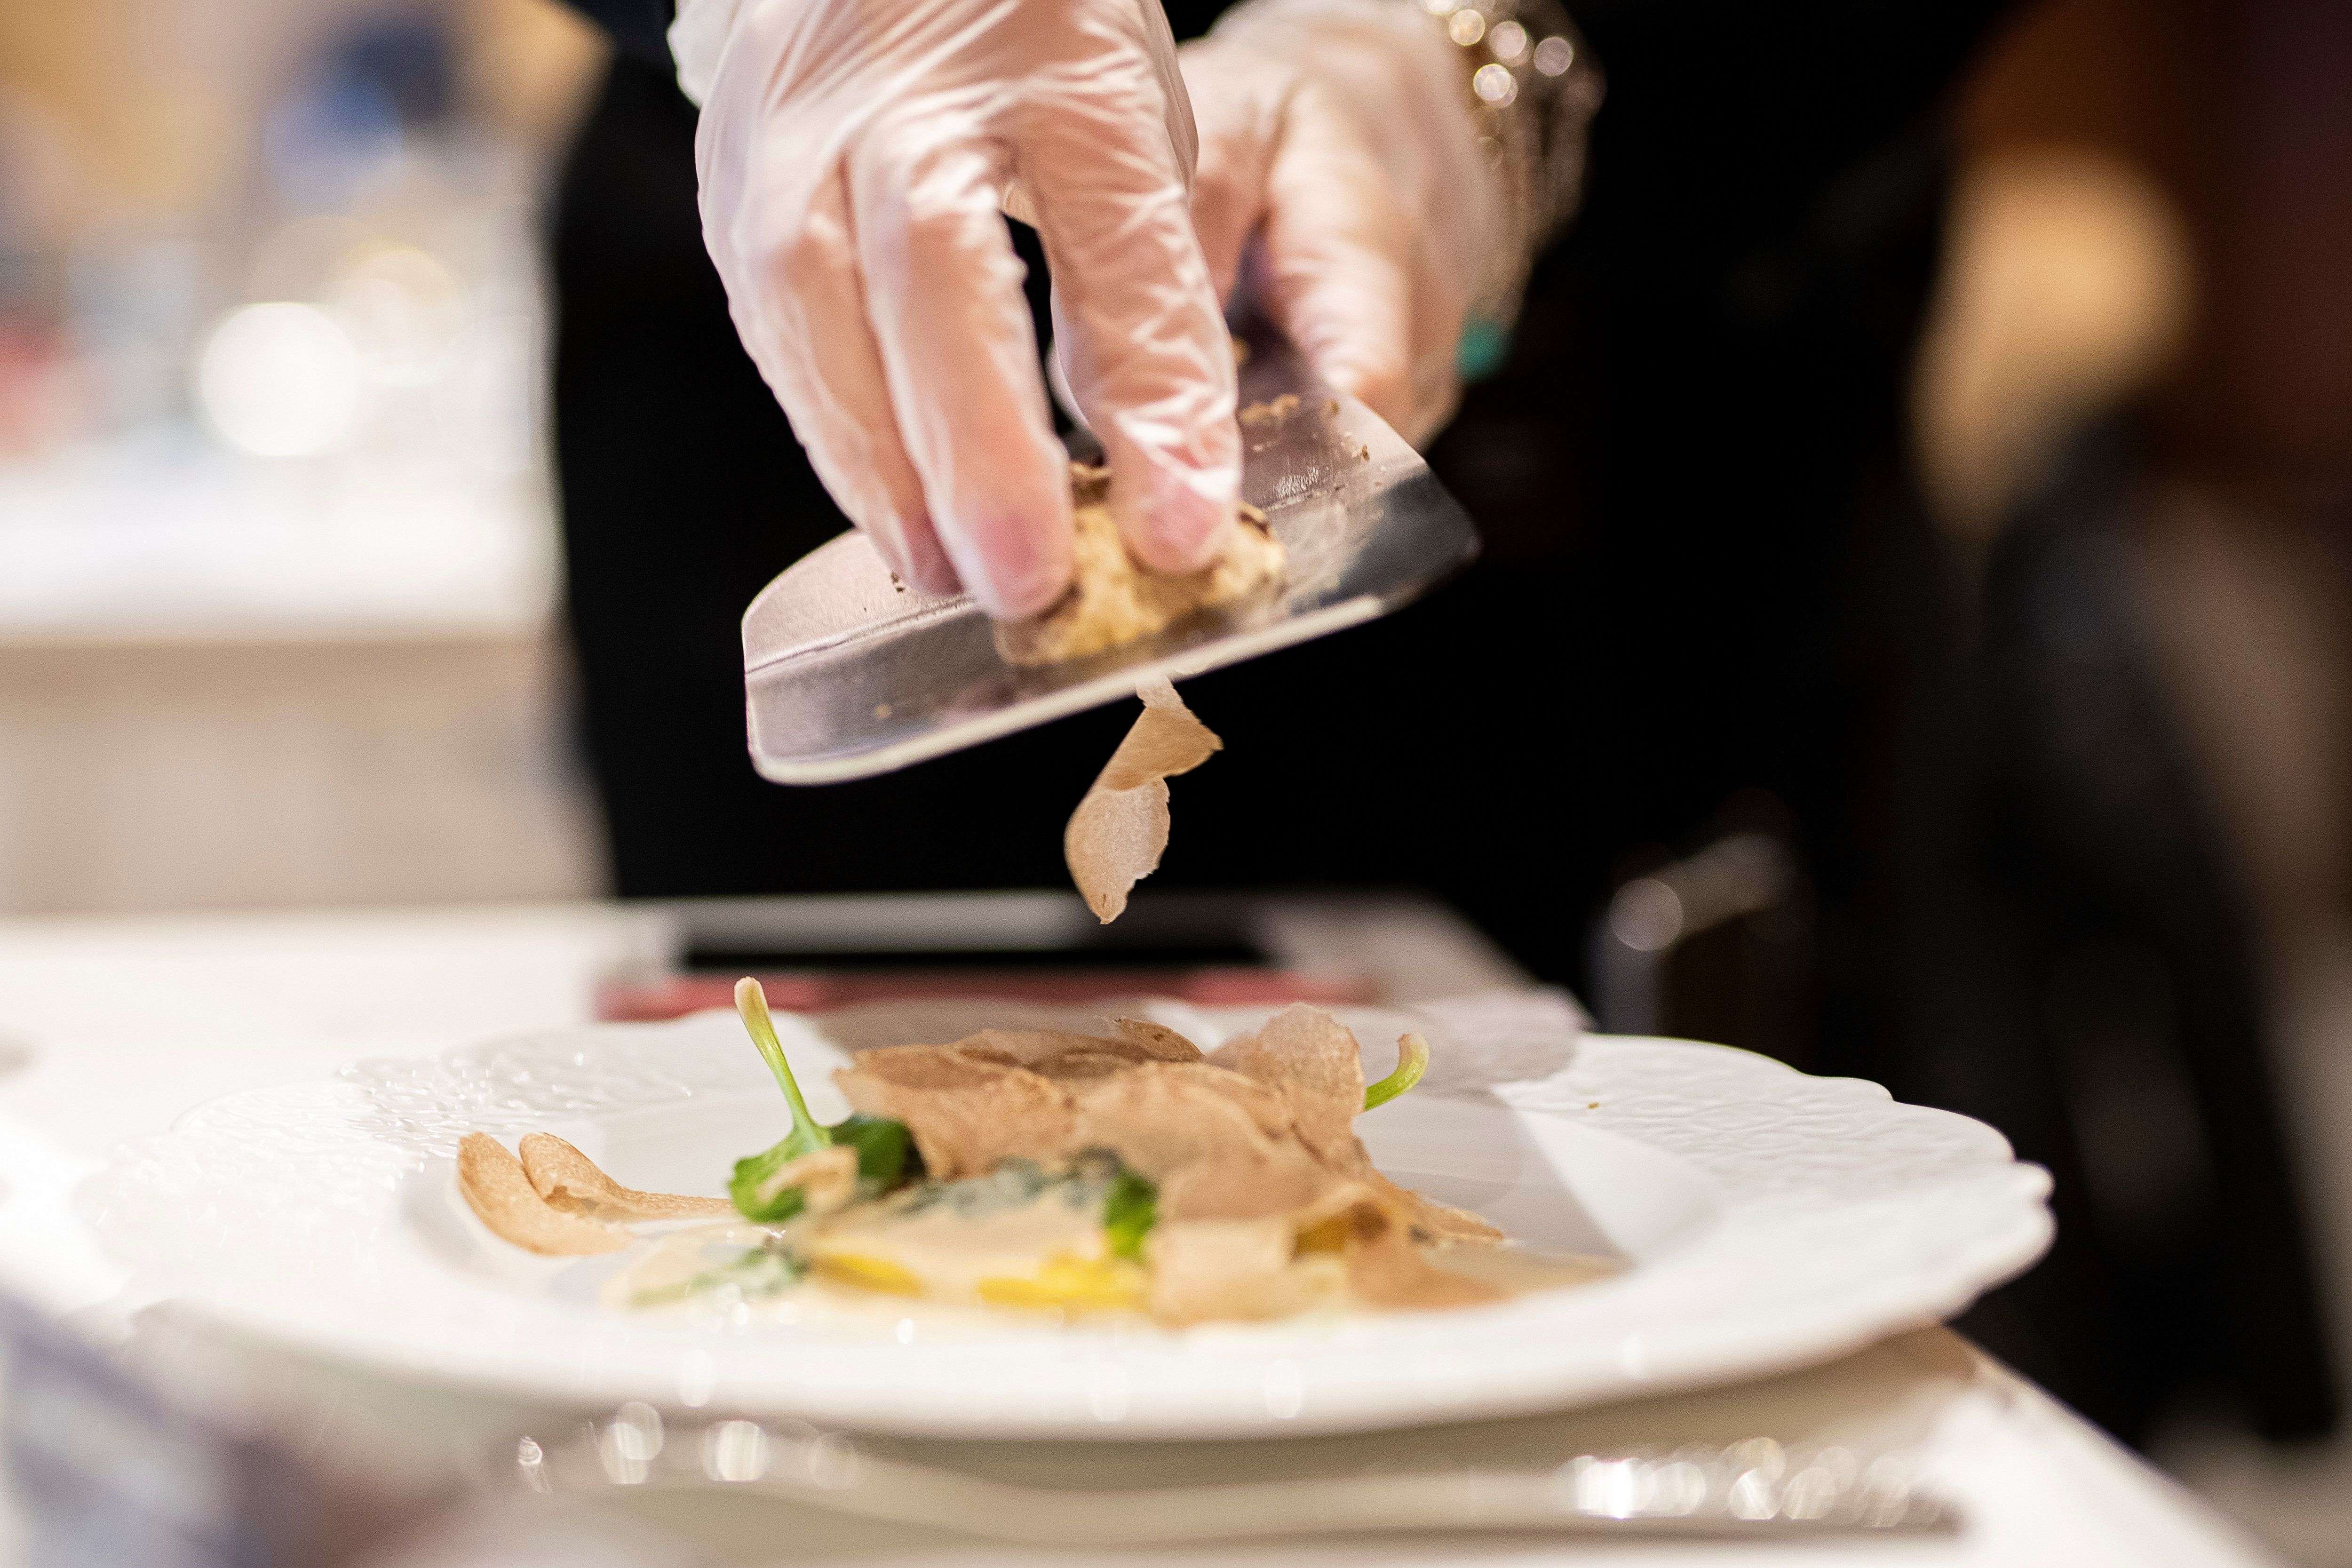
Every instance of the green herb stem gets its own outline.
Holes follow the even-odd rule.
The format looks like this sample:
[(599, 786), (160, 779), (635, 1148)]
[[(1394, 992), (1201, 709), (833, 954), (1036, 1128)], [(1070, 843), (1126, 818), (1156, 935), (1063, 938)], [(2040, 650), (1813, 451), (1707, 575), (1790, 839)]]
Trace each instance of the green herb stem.
[(838, 1142), (856, 1148), (860, 1194), (869, 1195), (887, 1190), (921, 1171), (921, 1162), (907, 1126), (896, 1121), (855, 1114), (831, 1128), (817, 1123), (806, 1105), (776, 1033), (762, 989), (755, 978), (745, 976), (737, 983), (734, 1000), (745, 1028), (786, 1097), (793, 1121), (792, 1131), (771, 1149), (736, 1163), (729, 1189), (736, 1208), (748, 1218), (762, 1223), (782, 1223), (803, 1212), (806, 1198), (797, 1185), (764, 1192), (782, 1168), (808, 1154)]
[(1422, 1079), (1429, 1062), (1429, 1047), (1422, 1036), (1409, 1033), (1401, 1037), (1399, 1043), (1399, 1065), (1391, 1074), (1368, 1086), (1364, 1091), (1363, 1109), (1369, 1110), (1397, 1098), (1412, 1089)]
[(804, 1100), (774, 1028), (762, 987), (755, 978), (749, 976), (739, 979), (734, 992), (737, 1009), (749, 1035), (786, 1097), (794, 1126), (787, 1142), (797, 1142), (795, 1155), (829, 1145), (833, 1141), (827, 1130), (816, 1123)]

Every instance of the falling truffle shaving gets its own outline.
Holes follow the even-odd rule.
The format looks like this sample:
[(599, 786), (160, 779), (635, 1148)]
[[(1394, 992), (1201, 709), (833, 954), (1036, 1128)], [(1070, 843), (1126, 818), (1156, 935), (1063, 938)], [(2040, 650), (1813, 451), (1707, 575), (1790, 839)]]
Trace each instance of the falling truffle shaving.
[(1160, 679), (1138, 690), (1145, 708), (1069, 819), (1065, 835), (1066, 860), (1076, 887), (1097, 919), (1108, 925), (1123, 912), (1134, 884), (1157, 868), (1169, 839), (1171, 822), (1167, 778), (1190, 771), (1223, 747), (1223, 742), (1191, 712), (1170, 682)]

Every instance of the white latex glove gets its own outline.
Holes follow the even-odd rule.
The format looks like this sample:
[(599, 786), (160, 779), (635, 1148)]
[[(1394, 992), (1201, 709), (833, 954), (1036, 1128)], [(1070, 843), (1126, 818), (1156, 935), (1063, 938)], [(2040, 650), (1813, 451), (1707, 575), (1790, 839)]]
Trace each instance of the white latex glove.
[(1171, 573), (1205, 565), (1231, 518), (1239, 479), (1234, 367), (1217, 299), (1189, 216), (1192, 129), (1165, 17), (1156, 0), (684, 0), (670, 37), (683, 88), (703, 106), (696, 143), (703, 228), (742, 339), (833, 495), (905, 578), (932, 592), (964, 587), (1000, 617), (1042, 611), (1062, 593), (1071, 574), (1072, 527), (1066, 455), (1052, 433), (1032, 329), (999, 205), (1036, 224), (1054, 270), (1058, 342), (1079, 410), (1107, 447), (1123, 536), (1143, 564)]
[(1467, 309), (1496, 247), (1509, 243), (1502, 184), (1480, 155), (1461, 53), (1412, 0), (1250, 0), (1179, 55), (1201, 139), (1193, 202), (1196, 225), (1222, 299), (1247, 290), (1328, 382), (1360, 397), (1416, 445), (1441, 426), (1459, 400), (1456, 353)]

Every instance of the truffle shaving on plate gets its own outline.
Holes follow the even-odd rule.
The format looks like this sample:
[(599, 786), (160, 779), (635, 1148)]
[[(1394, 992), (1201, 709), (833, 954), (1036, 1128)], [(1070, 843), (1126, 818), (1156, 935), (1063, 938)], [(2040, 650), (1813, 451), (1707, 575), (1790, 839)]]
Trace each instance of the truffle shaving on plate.
[(932, 1304), (1079, 1318), (1127, 1315), (1173, 1326), (1321, 1312), (1462, 1308), (1609, 1271), (1601, 1259), (1535, 1258), (1481, 1218), (1398, 1186), (1371, 1167), (1353, 1120), (1412, 1088), (1427, 1066), (1428, 1045), (1411, 1033), (1400, 1039), (1396, 1071), (1367, 1085), (1355, 1037), (1330, 1015), (1299, 1005), (1206, 1054), (1178, 1032), (1140, 1019), (1108, 1019), (1101, 1035), (992, 1028), (952, 1042), (867, 1048), (835, 1076), (854, 1113), (828, 1127), (809, 1114), (754, 980), (737, 986), (738, 1009), (790, 1109), (791, 1129), (772, 1148), (734, 1163), (729, 1202), (638, 1192), (614, 1183), (570, 1143), (541, 1132), (524, 1138), (520, 1161), (484, 1133), (468, 1136), (460, 1157), (459, 1190), (488, 1228), (518, 1247), (553, 1257), (613, 1251), (650, 1241), (605, 1287), (605, 1300), (626, 1309), (812, 1300)]

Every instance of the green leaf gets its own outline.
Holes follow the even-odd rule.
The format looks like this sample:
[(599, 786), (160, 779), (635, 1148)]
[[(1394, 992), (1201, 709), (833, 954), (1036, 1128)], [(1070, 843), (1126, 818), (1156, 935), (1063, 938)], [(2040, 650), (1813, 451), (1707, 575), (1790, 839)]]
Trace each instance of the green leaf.
[(745, 1217), (760, 1223), (781, 1223), (798, 1215), (805, 1206), (805, 1195), (799, 1185), (785, 1185), (772, 1192), (768, 1190), (776, 1173), (801, 1155), (788, 1147), (791, 1138), (761, 1153), (736, 1162), (728, 1190), (735, 1206)]
[[(853, 1148), (856, 1152), (859, 1196), (877, 1196), (922, 1174), (921, 1158), (904, 1122), (860, 1113), (827, 1130), (829, 1142)], [(729, 1191), (737, 1209), (748, 1218), (762, 1223), (781, 1223), (798, 1215), (805, 1207), (804, 1193), (796, 1184), (769, 1191), (776, 1173), (800, 1155), (787, 1148), (790, 1139), (765, 1152), (737, 1162)]]
[(1362, 1109), (1369, 1110), (1397, 1098), (1412, 1089), (1423, 1076), (1429, 1061), (1429, 1047), (1419, 1034), (1405, 1034), (1399, 1040), (1399, 1066), (1391, 1075), (1366, 1087)]
[(1156, 1187), (1149, 1180), (1123, 1169), (1112, 1184), (1105, 1198), (1103, 1226), (1111, 1251), (1120, 1257), (1141, 1262), (1143, 1242), (1156, 1223)]
[(857, 1149), (859, 1185), (876, 1193), (886, 1192), (922, 1173), (922, 1162), (905, 1123), (897, 1121), (856, 1113), (829, 1130), (833, 1142)]

